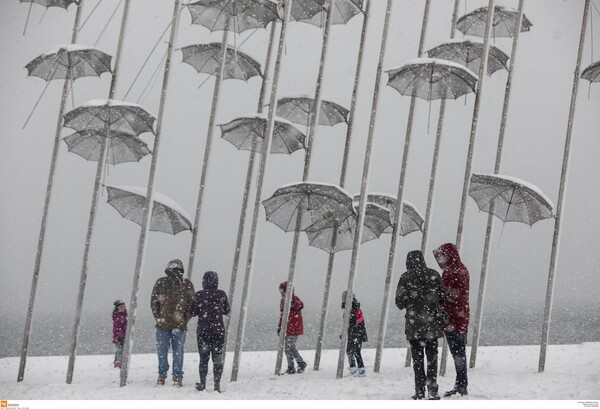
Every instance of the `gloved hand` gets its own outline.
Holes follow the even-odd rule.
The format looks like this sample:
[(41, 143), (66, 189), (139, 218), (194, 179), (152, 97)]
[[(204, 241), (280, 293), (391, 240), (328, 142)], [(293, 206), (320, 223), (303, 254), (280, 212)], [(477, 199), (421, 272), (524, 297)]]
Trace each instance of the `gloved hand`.
[(280, 333), (281, 329), (279, 326), (277, 329), (277, 335), (280, 336)]

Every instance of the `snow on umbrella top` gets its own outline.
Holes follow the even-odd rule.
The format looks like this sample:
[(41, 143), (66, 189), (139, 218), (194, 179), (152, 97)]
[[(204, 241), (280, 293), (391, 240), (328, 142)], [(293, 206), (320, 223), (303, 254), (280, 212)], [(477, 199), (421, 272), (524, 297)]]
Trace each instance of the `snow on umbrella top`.
[[(210, 43), (208, 44), (199, 44), (186, 46), (181, 48), (183, 56), (183, 62), (189, 64), (199, 72), (211, 75), (217, 75), (219, 68), (222, 52), (220, 43)], [(254, 76), (258, 76), (262, 77), (260, 64), (252, 58), (246, 54), (228, 47), (225, 61), (224, 74), (223, 80), (232, 79), (237, 79), (247, 81)]]
[[(137, 162), (150, 153), (150, 151), (146, 143), (139, 139), (134, 135), (122, 132), (111, 132), (108, 143), (107, 159), (110, 164), (115, 165), (127, 162)], [(98, 161), (100, 156), (101, 138), (105, 137), (102, 131), (94, 130), (84, 130), (70, 135), (63, 138), (68, 147), (69, 151), (78, 155), (89, 161)]]
[(192, 23), (202, 25), (212, 31), (224, 30), (230, 19), (234, 19), (228, 29), (238, 34), (249, 29), (264, 28), (271, 22), (279, 18), (277, 11), (277, 4), (269, 0), (200, 0), (186, 5), (191, 15)]
[[(424, 220), (424, 218), (414, 205), (404, 200), (403, 210), (399, 230), (399, 235), (405, 236), (415, 231), (422, 231)], [(381, 194), (367, 194), (367, 202), (376, 204), (389, 210), (392, 224), (394, 223), (397, 199), (389, 195), (380, 193)], [(389, 226), (383, 233), (392, 233), (392, 226)], [(356, 195), (354, 198), (355, 202), (360, 200), (360, 196)]]
[[(326, 4), (330, 4), (328, 0), (293, 0), (290, 15), (291, 21), (301, 22), (311, 24), (320, 27), (324, 26), (327, 12), (327, 8)], [(334, 10), (332, 24), (345, 24), (351, 19), (362, 11), (363, 0), (335, 0)], [(279, 2), (279, 14), (283, 17), (283, 2)]]
[(554, 217), (554, 206), (548, 197), (536, 186), (523, 180), (509, 176), (493, 174), (484, 175), (480, 174), (472, 174), (470, 181), (469, 194), (476, 202), (480, 210), (489, 212), (491, 203), (494, 203), (494, 210), (493, 214), (504, 222), (521, 222), (531, 226), (538, 221)]
[[(483, 53), (483, 43), (478, 41), (464, 40), (459, 41), (453, 41), (442, 44), (427, 51), (427, 55), (432, 58), (444, 59), (458, 63), (468, 68), (474, 72), (478, 72), (480, 66)], [(489, 50), (489, 55), (487, 67), (487, 74), (491, 75), (495, 72), (501, 69), (507, 70), (507, 62), (509, 58), (506, 54), (497, 47), (490, 45)]]
[(18, 0), (22, 3), (33, 3), (41, 5), (47, 8), (52, 7), (58, 7), (67, 10), (70, 4), (77, 4), (79, 0)]
[[(519, 13), (515, 10), (500, 6), (495, 6), (492, 25), (492, 35), (494, 38), (499, 37), (512, 37), (514, 33)], [(457, 22), (457, 29), (466, 35), (470, 35), (483, 38), (485, 35), (485, 31), (488, 9), (487, 7), (481, 7), (459, 18)], [(529, 31), (532, 24), (524, 14), (520, 30), (522, 32)]]
[[(350, 211), (345, 216), (338, 214), (328, 213), (311, 225), (306, 228), (305, 231), (309, 239), (309, 245), (315, 247), (319, 248), (329, 253), (352, 249), (358, 221), (358, 216), (356, 211)], [(388, 228), (391, 226), (390, 211), (383, 207), (373, 203), (368, 203), (366, 209), (364, 223), (363, 235), (361, 239), (361, 244), (368, 241), (376, 239)], [(332, 236), (335, 235), (335, 242)]]
[[(243, 117), (237, 118), (226, 124), (219, 125), (222, 133), (222, 138), (233, 144), (237, 149), (257, 152), (261, 152), (267, 121), (266, 116), (255, 116), (249, 117)], [(291, 154), (297, 150), (305, 148), (305, 135), (286, 120), (277, 119), (274, 124), (270, 154)]]
[[(186, 211), (175, 201), (169, 197), (158, 192), (154, 191), (153, 196), (154, 205), (152, 211), (152, 215), (150, 223), (150, 230), (163, 232), (175, 235), (180, 232), (187, 230), (191, 230), (190, 218)], [(144, 187), (120, 186), (106, 186), (108, 194), (108, 203), (113, 207), (125, 218), (141, 226), (142, 224), (144, 206), (146, 202), (147, 189)]]
[[(352, 212), (352, 199), (349, 194), (339, 187), (331, 184), (305, 182), (301, 182), (283, 186), (275, 191), (273, 195), (262, 202), (266, 212), (267, 220), (275, 224), (286, 232), (294, 231), (298, 228), (301, 232), (328, 213), (338, 214), (344, 217), (348, 212)], [(301, 218), (301, 223), (297, 226), (298, 218)]]
[(471, 70), (459, 64), (441, 59), (421, 58), (410, 61), (401, 67), (387, 71), (389, 75), (388, 84), (394, 88), (403, 95), (418, 97), (427, 100), (452, 98), (454, 99), (471, 92), (475, 92), (477, 77)]
[(581, 78), (585, 79), (591, 82), (600, 82), (600, 61), (596, 61), (584, 69), (581, 75)]
[(110, 132), (123, 132), (135, 135), (137, 136), (145, 132), (153, 132), (153, 126), (155, 117), (138, 104), (129, 103), (115, 100), (92, 100), (79, 107), (65, 114), (63, 126), (78, 131), (91, 130), (106, 131), (109, 127)]
[(78, 45), (61, 45), (37, 57), (26, 65), (29, 76), (34, 76), (39, 77), (48, 81), (55, 79), (63, 79), (68, 77), (73, 80), (83, 77), (90, 76), (95, 76), (99, 77), (106, 72), (112, 72), (111, 67), (111, 56), (95, 48)]
[[(278, 100), (277, 111), (277, 115), (287, 119), (294, 123), (305, 125), (309, 123), (309, 118), (313, 110), (314, 98), (306, 96), (295, 96), (282, 98)], [(342, 122), (347, 122), (348, 118), (349, 110), (334, 102), (323, 100), (321, 102), (321, 109), (319, 117), (319, 125), (332, 126)]]

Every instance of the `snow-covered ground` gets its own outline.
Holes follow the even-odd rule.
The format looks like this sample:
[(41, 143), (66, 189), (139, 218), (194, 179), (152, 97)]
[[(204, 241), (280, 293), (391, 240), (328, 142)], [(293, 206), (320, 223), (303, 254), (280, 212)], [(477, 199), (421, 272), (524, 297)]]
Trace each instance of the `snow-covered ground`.
[[(157, 361), (155, 354), (140, 354), (132, 357), (129, 381), (127, 387), (119, 387), (119, 371), (112, 367), (112, 356), (77, 356), (73, 383), (67, 386), (65, 379), (68, 358), (64, 356), (50, 357), (28, 357), (24, 382), (16, 383), (19, 357), (0, 359), (0, 398), (12, 401), (57, 399), (62, 400), (191, 400), (203, 399), (222, 400), (408, 400), (414, 392), (413, 369), (404, 367), (405, 349), (386, 349), (380, 374), (372, 373), (375, 349), (363, 350), (368, 374), (363, 378), (350, 377), (347, 372), (341, 381), (335, 378), (338, 350), (324, 350), (320, 371), (312, 371), (313, 351), (300, 351), (310, 365), (304, 374), (274, 376), (275, 352), (243, 352), (238, 382), (230, 382), (232, 352), (228, 353), (222, 384), (223, 394), (212, 391), (212, 375), (209, 371), (208, 391), (198, 392), (193, 386), (198, 380), (198, 354), (188, 352), (185, 357), (184, 388), (173, 387), (169, 381), (164, 387), (155, 385)], [(575, 345), (553, 345), (549, 347), (545, 373), (537, 373), (539, 346), (507, 346), (479, 347), (476, 367), (469, 371), (469, 396), (459, 400), (565, 400), (562, 405), (572, 403), (583, 407), (583, 400), (597, 406), (600, 396), (600, 342)], [(452, 388), (454, 376), (454, 366), (450, 359), (447, 375), (438, 379), (441, 392)]]

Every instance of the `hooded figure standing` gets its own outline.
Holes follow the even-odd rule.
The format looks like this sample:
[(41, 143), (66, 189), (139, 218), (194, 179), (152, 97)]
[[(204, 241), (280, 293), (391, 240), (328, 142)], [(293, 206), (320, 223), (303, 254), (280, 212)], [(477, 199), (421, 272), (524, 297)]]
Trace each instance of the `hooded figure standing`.
[(151, 298), (151, 308), (156, 324), (156, 335), (158, 362), (158, 376), (157, 384), (164, 385), (169, 368), (168, 357), (169, 348), (172, 347), (173, 353), (173, 380), (175, 386), (182, 387), (184, 347), (187, 329), (187, 324), (191, 316), (188, 311), (195, 291), (191, 281), (183, 278), (183, 264), (180, 260), (176, 259), (169, 262), (165, 270), (166, 276), (158, 279), (153, 288)]
[(218, 274), (213, 271), (207, 271), (204, 275), (202, 282), (203, 290), (199, 291), (194, 295), (190, 310), (190, 315), (198, 317), (197, 328), (197, 341), (200, 358), (199, 367), (200, 383), (196, 383), (196, 390), (203, 391), (206, 387), (206, 379), (208, 371), (208, 365), (211, 355), (213, 362), (214, 390), (220, 393), (220, 381), (223, 370), (223, 364), (222, 355), (224, 350), (225, 330), (223, 316), (230, 314), (230, 307), (226, 293), (218, 288)]
[[(438, 339), (443, 336), (442, 327), (438, 320), (440, 304), (445, 302), (446, 296), (442, 280), (438, 272), (427, 267), (421, 251), (410, 251), (407, 256), (406, 264), (407, 270), (400, 278), (396, 292), (395, 303), (400, 310), (406, 309), (405, 318), (405, 333), (411, 347), (415, 380), (415, 395), (411, 397), (416, 400), (424, 399), (426, 385), (428, 390), (430, 399), (440, 399), (438, 394), (437, 373)], [(427, 370), (425, 373), (424, 360), (424, 354), (427, 358)]]
[(449, 321), (444, 330), (449, 349), (454, 361), (456, 372), (456, 378), (454, 388), (443, 395), (449, 397), (456, 394), (467, 395), (468, 378), (467, 373), (466, 344), (470, 314), (469, 303), (469, 273), (466, 267), (461, 261), (457, 247), (451, 243), (445, 243), (433, 252), (437, 262), (443, 270), (442, 279), (447, 293), (448, 301), (441, 307), (448, 315)]
[[(349, 363), (349, 371), (351, 375), (356, 375), (360, 377), (366, 376), (366, 372), (361, 352), (363, 342), (367, 342), (368, 338), (365, 324), (364, 315), (360, 307), (360, 302), (356, 299), (354, 294), (352, 294), (352, 304), (350, 313), (346, 351)], [(345, 306), (347, 291), (343, 291), (341, 308), (345, 310)]]
[[(293, 293), (291, 303), (285, 337), (284, 351), (287, 359), (288, 367), (285, 374), (295, 374), (296, 370), (294, 364), (295, 359), (298, 367), (297, 372), (303, 373), (307, 365), (297, 350), (296, 344), (298, 336), (303, 335), (303, 320), (301, 311), (304, 306), (300, 298)], [(282, 322), (285, 298), (288, 284), (286, 280), (279, 285), (279, 290), (281, 295), (280, 308), (280, 317), (277, 332), (278, 336), (280, 334)]]

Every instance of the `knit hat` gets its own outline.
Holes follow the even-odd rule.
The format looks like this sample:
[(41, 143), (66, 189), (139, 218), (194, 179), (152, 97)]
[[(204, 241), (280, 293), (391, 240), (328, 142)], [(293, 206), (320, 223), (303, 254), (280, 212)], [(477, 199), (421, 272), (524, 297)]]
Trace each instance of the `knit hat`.
[(117, 300), (113, 303), (115, 307), (116, 308), (117, 308), (121, 305), (125, 305), (125, 302), (119, 299)]
[(178, 268), (182, 270), (183, 270), (183, 263), (181, 260), (177, 259), (172, 259), (167, 265), (166, 269), (174, 269)]

